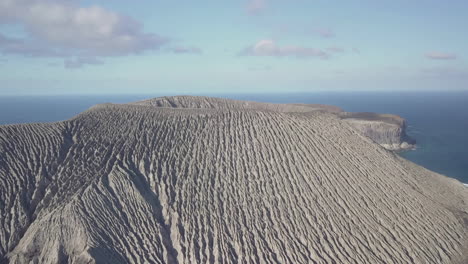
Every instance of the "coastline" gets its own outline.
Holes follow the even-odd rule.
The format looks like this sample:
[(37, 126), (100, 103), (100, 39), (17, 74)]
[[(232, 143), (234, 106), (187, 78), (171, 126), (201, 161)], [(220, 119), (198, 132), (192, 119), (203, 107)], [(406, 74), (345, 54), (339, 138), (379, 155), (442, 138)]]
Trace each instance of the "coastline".
[[(357, 93), (337, 92), (313, 92), (278, 94), (257, 93), (243, 94), (231, 94), (221, 93), (209, 95), (242, 100), (278, 103), (318, 103), (337, 106), (350, 112), (361, 112), (366, 111), (380, 113), (392, 113), (404, 117), (408, 122), (407, 134), (417, 140), (416, 148), (408, 150), (397, 151), (400, 156), (426, 168), (459, 180), (468, 184), (468, 162), (468, 149), (468, 138), (464, 132), (468, 130), (468, 121), (465, 114), (468, 110), (468, 91), (452, 92), (439, 92), (423, 91), (401, 93), (387, 92), (361, 92)], [(0, 96), (0, 124), (8, 124), (50, 122), (69, 119), (96, 104), (109, 102), (116, 103), (125, 103), (163, 95), (164, 94), (111, 94), (89, 95), (13, 96)]]

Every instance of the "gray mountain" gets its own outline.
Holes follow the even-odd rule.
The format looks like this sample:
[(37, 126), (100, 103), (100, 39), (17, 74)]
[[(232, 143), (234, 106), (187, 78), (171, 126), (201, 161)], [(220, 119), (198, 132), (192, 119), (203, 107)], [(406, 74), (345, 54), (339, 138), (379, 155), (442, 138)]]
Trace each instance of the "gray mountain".
[(427, 170), (401, 158), (366, 137), (339, 115), (336, 108), (319, 105), (279, 105), (200, 97), (183, 96), (158, 98), (125, 105), (104, 104), (96, 106), (68, 121), (46, 124), (7, 125), (0, 128), (0, 260), (12, 263), (466, 263), (468, 255), (468, 190), (460, 182)]

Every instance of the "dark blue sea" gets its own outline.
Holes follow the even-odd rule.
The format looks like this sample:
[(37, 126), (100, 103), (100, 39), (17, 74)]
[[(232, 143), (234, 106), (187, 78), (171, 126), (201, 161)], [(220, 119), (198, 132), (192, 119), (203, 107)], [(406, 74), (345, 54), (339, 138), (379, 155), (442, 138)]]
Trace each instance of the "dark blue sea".
[[(408, 134), (417, 140), (417, 149), (399, 154), (404, 157), (426, 168), (457, 179), (468, 184), (468, 91), (462, 92), (380, 92), (376, 93), (364, 92), (357, 92), (349, 93), (343, 92), (275, 94), (210, 94), (210, 96), (226, 97), (245, 100), (280, 103), (317, 103), (335, 105), (348, 111), (390, 113), (399, 115), (407, 119), (409, 127)], [(107, 102), (122, 103), (136, 101), (162, 95), (117, 95), (69, 96), (16, 96), (0, 97), (0, 124), (7, 124), (41, 122), (52, 122), (68, 119), (94, 105)]]

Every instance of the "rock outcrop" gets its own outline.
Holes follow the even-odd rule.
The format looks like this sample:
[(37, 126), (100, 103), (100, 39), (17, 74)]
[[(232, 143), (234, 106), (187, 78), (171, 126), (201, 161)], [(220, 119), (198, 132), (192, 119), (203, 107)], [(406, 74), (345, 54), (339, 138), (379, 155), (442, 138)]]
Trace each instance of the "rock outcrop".
[(316, 106), (266, 104), (197, 97), (171, 97), (124, 105), (105, 104), (96, 106), (70, 120), (56, 123), (0, 126), (0, 261), (19, 263), (466, 263), (468, 255), (468, 190), (461, 183), (425, 169), (405, 160), (363, 136), (337, 115)]
[(406, 133), (406, 127), (407, 127), (405, 119), (399, 116), (388, 114), (366, 113), (361, 113), (343, 112), (338, 115), (355, 128), (362, 134), (368, 137), (388, 150), (399, 151), (413, 149), (415, 146), (415, 140), (409, 137)]

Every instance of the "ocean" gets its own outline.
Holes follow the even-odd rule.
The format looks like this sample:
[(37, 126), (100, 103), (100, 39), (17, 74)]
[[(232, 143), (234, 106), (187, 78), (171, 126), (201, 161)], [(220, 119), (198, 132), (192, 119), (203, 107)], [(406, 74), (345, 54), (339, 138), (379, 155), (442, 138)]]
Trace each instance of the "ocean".
[[(278, 103), (315, 103), (335, 105), (340, 107), (347, 111), (360, 112), (373, 112), (397, 114), (405, 118), (408, 123), (408, 134), (418, 142), (416, 150), (400, 153), (401, 156), (431, 170), (459, 180), (468, 184), (468, 91), (463, 92), (332, 92), (277, 94), (210, 94), (210, 96), (226, 97), (236, 99)], [(6, 96), (0, 97), (0, 124), (8, 124), (42, 122), (54, 122), (68, 119), (96, 104), (109, 102), (116, 103), (130, 102), (158, 96), (159, 95), (100, 95), (78, 96)]]

